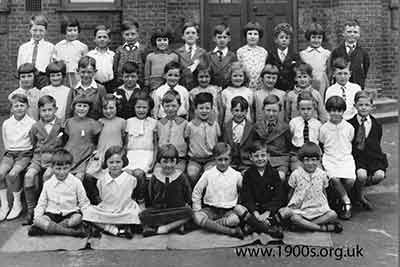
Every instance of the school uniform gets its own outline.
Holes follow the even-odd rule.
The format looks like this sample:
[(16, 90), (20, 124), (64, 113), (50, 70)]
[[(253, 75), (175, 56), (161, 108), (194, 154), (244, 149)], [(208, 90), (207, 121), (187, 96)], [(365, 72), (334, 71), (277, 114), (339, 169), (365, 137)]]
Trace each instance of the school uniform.
[(194, 87), (195, 87), (196, 81), (195, 83), (196, 77), (194, 77), (192, 72), (190, 71), (188, 67), (192, 65), (197, 60), (201, 61), (202, 56), (206, 54), (206, 50), (200, 47), (195, 44), (190, 48), (189, 45), (185, 44), (185, 45), (177, 49), (176, 52), (178, 54), (179, 58), (179, 62), (182, 66), (184, 69), (182, 72), (181, 82), (183, 86), (190, 90)]
[(135, 110), (134, 103), (135, 95), (141, 91), (143, 91), (142, 90), (138, 84), (137, 84), (135, 88), (132, 90), (126, 90), (124, 86), (125, 85), (122, 85), (115, 90), (114, 95), (117, 97), (118, 101), (117, 116), (126, 119), (128, 119), (135, 116)]
[(298, 60), (298, 55), (287, 48), (284, 52), (285, 56), (283, 60), (281, 60), (281, 56), (279, 54), (278, 47), (269, 52), (269, 55), (267, 59), (266, 64), (272, 64), (277, 66), (279, 70), (279, 74), (277, 82), (274, 86), (277, 88), (287, 92), (294, 88), (295, 81), (296, 72), (295, 74), (294, 68)]
[[(88, 87), (83, 87), (82, 83), (79, 81), (73, 92), (73, 100), (77, 97), (82, 97), (91, 101), (91, 107), (87, 116), (96, 120), (102, 117), (102, 98), (106, 95), (106, 91), (103, 85), (97, 84), (93, 79), (91, 83)], [(70, 114), (71, 116), (74, 114)], [(73, 112), (72, 109), (71, 112)]]
[(213, 50), (206, 53), (203, 59), (210, 68), (212, 73), (211, 78), (210, 84), (212, 84), (223, 88), (227, 87), (230, 81), (230, 76), (231, 64), (237, 60), (236, 54), (231, 51), (227, 47), (220, 51), (217, 47)]

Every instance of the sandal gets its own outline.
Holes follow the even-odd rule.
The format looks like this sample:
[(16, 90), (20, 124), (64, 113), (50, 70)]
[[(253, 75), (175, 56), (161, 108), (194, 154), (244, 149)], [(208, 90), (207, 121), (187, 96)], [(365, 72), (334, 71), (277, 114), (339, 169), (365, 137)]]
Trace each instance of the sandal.
[(340, 216), (339, 214), (339, 218), (343, 219), (344, 220), (349, 220), (351, 218), (352, 214), (351, 209), (352, 211), (352, 207), (351, 203), (344, 203), (342, 206)]
[(131, 232), (129, 227), (124, 227), (120, 229), (119, 230), (117, 236), (122, 237), (129, 239), (132, 239), (133, 238), (133, 234)]
[(343, 228), (341, 224), (337, 222), (330, 222), (332, 223), (327, 223), (320, 226), (322, 231), (325, 232), (341, 233), (343, 230)]

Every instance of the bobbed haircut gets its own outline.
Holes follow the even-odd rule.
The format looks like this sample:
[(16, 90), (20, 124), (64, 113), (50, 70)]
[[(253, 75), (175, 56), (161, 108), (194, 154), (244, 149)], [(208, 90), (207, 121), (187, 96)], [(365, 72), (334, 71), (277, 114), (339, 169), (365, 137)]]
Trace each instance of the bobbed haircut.
[(50, 76), (51, 73), (61, 73), (64, 78), (66, 74), (66, 64), (62, 61), (55, 61), (48, 64), (48, 66), (46, 68), (46, 75), (49, 76)]
[(297, 154), (298, 159), (301, 161), (303, 161), (305, 157), (310, 158), (315, 158), (320, 159), (322, 154), (320, 147), (316, 144), (312, 142), (306, 142), (299, 150)]
[(344, 112), (346, 109), (346, 103), (344, 99), (342, 97), (338, 96), (333, 96), (329, 98), (328, 99), (326, 102), (325, 107), (328, 112), (333, 111), (340, 111)]
[(80, 24), (79, 22), (76, 18), (68, 17), (65, 16), (62, 21), (60, 29), (62, 34), (66, 34), (67, 28), (68, 27), (77, 27), (79, 33), (81, 30)]
[(194, 101), (194, 108), (196, 109), (198, 106), (199, 105), (207, 103), (210, 103), (212, 108), (213, 104), (213, 95), (207, 92), (202, 92), (198, 94), (194, 97), (193, 103)]
[(123, 163), (123, 167), (127, 166), (129, 163), (129, 161), (126, 154), (126, 150), (121, 146), (110, 146), (106, 151), (104, 155), (104, 160), (102, 164), (102, 169), (106, 169), (108, 167), (107, 164), (107, 160), (111, 157), (116, 154), (121, 156)]
[(178, 160), (179, 158), (179, 154), (176, 147), (174, 145), (170, 144), (165, 144), (161, 146), (160, 145), (157, 156), (157, 161), (160, 162), (162, 158), (163, 159), (174, 159)]
[(159, 38), (168, 38), (170, 44), (173, 38), (173, 37), (170, 31), (164, 28), (157, 28), (153, 33), (150, 40), (152, 46), (155, 47), (156, 47), (156, 39)]
[(309, 25), (305, 32), (305, 36), (306, 40), (310, 41), (311, 36), (314, 35), (322, 35), (322, 40), (324, 41), (326, 37), (326, 35), (325, 31), (321, 25), (318, 23), (314, 22)]
[(243, 31), (244, 37), (246, 37), (248, 31), (256, 30), (259, 34), (259, 38), (261, 39), (262, 38), (264, 33), (264, 29), (262, 28), (261, 24), (255, 21), (250, 21), (244, 26)]
[(36, 76), (38, 75), (38, 71), (35, 66), (31, 63), (25, 63), (19, 66), (17, 71), (18, 75), (18, 79), (19, 79), (21, 74), (33, 73), (36, 81)]
[[(151, 116), (152, 109), (153, 109), (155, 104), (154, 103), (153, 99), (147, 93), (143, 91), (140, 91), (134, 95), (133, 104), (132, 102), (133, 107), (135, 107), (138, 101), (142, 100), (147, 102), (149, 106), (149, 108), (147, 116)], [(136, 116), (136, 112), (134, 110), (134, 116)]]

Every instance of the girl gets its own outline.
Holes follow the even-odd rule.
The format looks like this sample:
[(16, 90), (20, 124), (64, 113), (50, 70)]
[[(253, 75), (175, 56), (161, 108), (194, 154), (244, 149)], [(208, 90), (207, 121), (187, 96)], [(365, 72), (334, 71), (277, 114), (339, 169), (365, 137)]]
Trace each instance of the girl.
[(326, 103), (326, 109), (329, 114), (329, 121), (322, 125), (320, 129), (319, 138), (320, 142), (323, 146), (324, 153), (322, 159), (322, 164), (331, 180), (333, 185), (340, 197), (343, 204), (340, 216), (343, 219), (350, 219), (351, 215), (351, 204), (349, 194), (356, 178), (355, 171), (355, 163), (352, 154), (352, 142), (354, 135), (354, 129), (352, 125), (343, 119), (343, 114), (346, 109), (346, 104), (342, 97), (338, 96), (331, 96)]
[(68, 137), (65, 147), (65, 149), (73, 155), (73, 161), (71, 173), (73, 174), (81, 180), (83, 179), (85, 174), (88, 160), (96, 148), (98, 137), (102, 129), (101, 123), (87, 116), (93, 103), (88, 99), (82, 97), (78, 97), (73, 101), (72, 108), (74, 113), (74, 117), (67, 119), (64, 128), (64, 132)]
[(151, 37), (151, 44), (156, 48), (155, 51), (147, 55), (145, 65), (145, 86), (150, 88), (150, 93), (161, 86), (164, 82), (163, 73), (164, 75), (164, 68), (166, 64), (172, 61), (178, 62), (179, 59), (177, 54), (169, 49), (169, 45), (172, 39), (171, 33), (163, 29), (157, 29)]
[(91, 222), (108, 233), (117, 236), (132, 238), (132, 233), (130, 227), (133, 224), (140, 224), (138, 215), (140, 211), (140, 207), (132, 197), (137, 186), (138, 182), (135, 177), (122, 170), (128, 163), (125, 151), (121, 146), (110, 146), (105, 153), (103, 167), (104, 169), (97, 181), (97, 187), (99, 191), (99, 195), (101, 202), (95, 206), (90, 206), (83, 211), (83, 220)]
[(339, 223), (333, 222), (337, 217), (335, 211), (331, 210), (329, 206), (325, 190), (329, 185), (329, 179), (326, 173), (318, 167), (321, 154), (321, 152), (317, 144), (310, 142), (304, 144), (298, 152), (298, 159), (302, 162), (302, 166), (298, 167), (291, 175), (288, 181), (290, 187), (289, 192), (289, 202), (286, 208), (280, 208), (279, 212), (282, 218), (288, 219), (297, 226), (303, 229), (314, 231), (331, 232), (340, 233), (343, 229)]
[[(245, 98), (248, 102), (249, 106), (253, 106), (253, 102), (254, 94), (253, 90), (252, 90), (247, 87), (242, 86), (247, 83), (247, 76), (243, 64), (239, 62), (233, 62), (231, 69), (231, 80), (230, 85), (221, 92), (221, 99), (222, 111), (220, 114), (220, 123), (225, 123), (232, 119), (231, 108), (231, 100), (236, 96), (241, 96)], [(246, 117), (250, 122), (254, 121), (251, 119), (253, 118), (252, 109), (249, 109), (247, 113)]]
[(180, 232), (184, 231), (183, 225), (192, 218), (192, 211), (190, 207), (191, 199), (191, 189), (190, 184), (186, 175), (182, 170), (177, 169), (178, 155), (177, 149), (171, 144), (167, 144), (160, 147), (158, 157), (158, 161), (161, 166), (161, 169), (156, 169), (151, 178), (148, 187), (148, 192), (146, 204), (148, 208), (139, 214), (140, 220), (144, 226), (143, 233), (144, 237), (156, 234), (166, 234), (172, 230), (178, 228)]
[(329, 82), (327, 74), (327, 70), (328, 60), (330, 56), (331, 52), (321, 46), (322, 43), (325, 39), (325, 32), (320, 24), (313, 22), (307, 30), (306, 29), (305, 37), (309, 42), (309, 46), (304, 50), (300, 52), (300, 56), (302, 60), (306, 63), (311, 65), (313, 70), (313, 87), (320, 92), (321, 96), (325, 97), (325, 89), (329, 86)]
[(262, 47), (258, 45), (259, 41), (263, 36), (264, 30), (258, 22), (250, 22), (246, 24), (243, 30), (246, 40), (247, 44), (237, 50), (237, 56), (238, 60), (242, 63), (245, 69), (246, 73), (249, 78), (249, 82), (248, 87), (254, 90), (261, 88), (262, 84), (260, 77), (260, 75), (265, 65), (268, 56), (268, 52)]

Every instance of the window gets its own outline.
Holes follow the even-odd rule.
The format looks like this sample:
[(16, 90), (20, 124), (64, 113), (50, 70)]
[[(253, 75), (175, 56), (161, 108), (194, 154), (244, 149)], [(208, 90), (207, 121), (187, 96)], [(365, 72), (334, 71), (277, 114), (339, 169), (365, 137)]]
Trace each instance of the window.
[[(9, 11), (8, 0), (0, 0), (0, 13), (10, 12)], [(0, 21), (1, 24), (4, 21)], [(1, 26), (0, 28), (2, 28)]]
[(61, 0), (62, 2), (62, 8), (63, 10), (84, 11), (88, 11), (92, 10), (95, 11), (115, 11), (120, 10), (121, 6), (121, 0)]
[(25, 0), (25, 7), (26, 11), (41, 11), (41, 0)]

